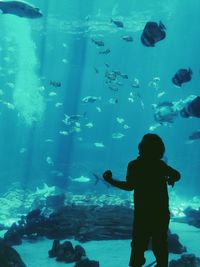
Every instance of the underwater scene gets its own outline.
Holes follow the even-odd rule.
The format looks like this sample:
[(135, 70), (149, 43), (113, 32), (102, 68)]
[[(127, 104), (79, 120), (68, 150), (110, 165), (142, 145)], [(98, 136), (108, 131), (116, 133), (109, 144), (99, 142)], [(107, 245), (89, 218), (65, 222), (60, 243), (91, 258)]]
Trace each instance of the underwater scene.
[[(110, 185), (102, 176), (106, 170), (112, 170), (113, 177), (125, 182), (128, 163), (138, 157), (138, 145), (145, 134), (149, 133), (159, 135), (165, 144), (166, 150), (162, 161), (180, 171), (181, 179), (173, 186), (168, 186), (170, 212), (171, 216), (168, 237), (170, 267), (200, 267), (200, 261), (200, 67), (200, 34), (199, 21), (200, 0), (194, 0), (114, 0), (30, 0), (26, 2), (20, 1), (0, 1), (0, 23), (1, 27), (0, 44), (0, 172), (1, 179), (0, 194), (0, 267), (47, 267), (71, 266), (76, 267), (128, 267), (131, 249), (134, 191), (124, 191)], [(157, 266), (151, 244), (145, 252), (146, 264), (134, 267), (149, 266)], [(152, 190), (149, 194), (149, 199), (155, 194)]]

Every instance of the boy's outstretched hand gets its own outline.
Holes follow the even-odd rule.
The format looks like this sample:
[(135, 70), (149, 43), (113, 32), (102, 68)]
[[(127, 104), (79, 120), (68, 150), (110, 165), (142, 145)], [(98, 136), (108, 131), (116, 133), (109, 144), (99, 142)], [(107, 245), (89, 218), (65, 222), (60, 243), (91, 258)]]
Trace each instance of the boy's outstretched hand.
[(109, 170), (108, 170), (103, 173), (103, 177), (105, 181), (110, 182), (112, 179), (112, 172)]

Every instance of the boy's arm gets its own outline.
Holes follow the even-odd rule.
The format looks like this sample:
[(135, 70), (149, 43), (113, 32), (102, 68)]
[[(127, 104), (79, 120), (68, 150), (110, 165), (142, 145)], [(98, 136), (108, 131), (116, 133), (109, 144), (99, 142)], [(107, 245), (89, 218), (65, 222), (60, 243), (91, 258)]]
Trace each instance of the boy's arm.
[(112, 185), (123, 190), (130, 191), (134, 190), (133, 189), (132, 185), (127, 181), (121, 181), (114, 179), (113, 180), (112, 173), (109, 169), (108, 171), (105, 171), (103, 175), (103, 177), (105, 180), (106, 181)]
[(180, 180), (181, 176), (180, 172), (179, 172), (171, 167), (167, 165), (166, 164), (167, 169), (166, 170), (166, 176), (168, 177), (167, 182), (168, 180), (168, 185), (171, 185), (173, 187), (175, 183), (176, 182)]

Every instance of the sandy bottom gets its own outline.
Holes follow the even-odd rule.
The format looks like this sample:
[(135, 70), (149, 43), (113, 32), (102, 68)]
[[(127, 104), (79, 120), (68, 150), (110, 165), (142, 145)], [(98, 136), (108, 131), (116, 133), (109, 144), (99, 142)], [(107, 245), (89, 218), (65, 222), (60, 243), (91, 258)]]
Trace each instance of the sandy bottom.
[[(94, 241), (83, 243), (82, 245), (85, 249), (88, 257), (92, 260), (96, 260), (100, 262), (100, 267), (128, 267), (130, 252), (130, 240), (113, 240), (111, 241)], [(27, 267), (61, 267), (63, 266), (74, 267), (75, 264), (69, 264), (57, 262), (56, 263), (55, 258), (48, 258), (48, 250), (50, 250), (52, 246), (52, 240), (43, 239), (34, 243), (24, 241), (22, 245), (14, 247), (20, 254), (23, 260), (27, 265)], [(184, 224), (170, 222), (170, 228), (173, 233), (177, 233), (179, 236), (182, 244), (187, 247), (188, 253), (194, 253), (195, 255), (200, 257), (199, 243), (200, 237), (200, 229)], [(147, 261), (146, 264), (150, 263), (155, 259), (151, 251), (147, 251), (145, 255)], [(180, 255), (170, 254), (170, 259), (176, 259), (180, 257)], [(69, 240), (75, 245), (79, 243), (74, 240)]]

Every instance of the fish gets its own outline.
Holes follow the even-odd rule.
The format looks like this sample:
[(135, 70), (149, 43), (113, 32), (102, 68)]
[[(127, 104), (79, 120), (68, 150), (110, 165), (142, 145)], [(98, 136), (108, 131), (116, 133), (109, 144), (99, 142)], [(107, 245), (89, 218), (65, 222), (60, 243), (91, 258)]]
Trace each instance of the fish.
[(94, 43), (98, 46), (101, 47), (105, 45), (103, 41), (101, 40), (96, 40), (92, 38), (93, 39), (91, 39), (93, 43)]
[(161, 123), (161, 124), (168, 123), (173, 123), (175, 119), (178, 115), (178, 111), (172, 102), (166, 101), (165, 101), (158, 104), (152, 104), (152, 106), (154, 110), (154, 117), (155, 121)]
[(94, 70), (96, 74), (99, 74), (99, 70), (95, 67), (94, 66)]
[(124, 79), (128, 79), (128, 75), (126, 74), (121, 73), (120, 76)]
[(51, 157), (49, 156), (46, 157), (46, 162), (50, 165), (54, 165), (54, 163)]
[(123, 36), (122, 35), (122, 39), (126, 41), (127, 42), (133, 42), (133, 38), (131, 36), (127, 35)]
[(85, 117), (86, 116), (86, 112), (85, 111), (83, 115), (76, 114), (78, 115), (70, 115), (64, 114), (65, 117), (62, 121), (67, 125), (71, 125), (69, 124), (75, 123), (80, 120), (80, 119)]
[(111, 104), (117, 104), (118, 103), (118, 99), (116, 98), (117, 99), (111, 98), (107, 101)]
[(52, 96), (56, 96), (57, 95), (56, 92), (52, 92), (54, 91), (48, 93), (50, 94), (47, 95)]
[(92, 122), (91, 122), (84, 125), (89, 128), (95, 127), (94, 126)]
[(102, 51), (99, 51), (99, 54), (105, 54), (105, 55), (110, 53), (112, 51), (110, 49), (106, 49)]
[(123, 118), (117, 117), (116, 118), (117, 122), (120, 124), (124, 123), (125, 120)]
[(69, 132), (65, 131), (59, 131), (59, 134), (66, 136), (70, 135), (69, 134)]
[(75, 177), (77, 178), (68, 177), (74, 182), (83, 183), (87, 183), (91, 181), (92, 180), (88, 177), (82, 175), (79, 177)]
[(100, 107), (96, 107), (96, 109), (98, 112), (102, 112), (101, 108)]
[(150, 47), (154, 47), (156, 43), (164, 39), (165, 39), (166, 35), (166, 31), (165, 33), (166, 28), (162, 22), (160, 20), (159, 24), (155, 22), (147, 22), (142, 33), (141, 37), (141, 41), (144, 46)]
[(117, 27), (122, 28), (124, 27), (124, 25), (122, 21), (116, 20), (111, 19), (111, 23), (114, 23)]
[(196, 130), (198, 131), (194, 131), (189, 137), (189, 140), (195, 140), (200, 139), (200, 130)]
[(50, 84), (51, 86), (56, 87), (61, 87), (61, 82), (59, 81), (52, 81), (51, 79)]
[(59, 102), (57, 102), (56, 104), (55, 102), (55, 107), (58, 107), (63, 106), (63, 103)]
[(97, 100), (101, 100), (101, 97), (89, 96), (84, 97), (81, 101), (81, 102), (86, 103), (93, 103), (97, 101)]
[(113, 133), (112, 136), (113, 139), (120, 139), (125, 136), (124, 134), (120, 133)]
[(135, 78), (134, 79), (134, 80), (132, 84), (130, 85), (134, 88), (139, 88), (140, 86), (139, 79)]
[(23, 1), (1, 1), (0, 4), (0, 10), (1, 10), (3, 14), (10, 14), (15, 15), (21, 17), (29, 18), (33, 19), (37, 18), (41, 18), (43, 15), (41, 11), (38, 7), (35, 7), (35, 6)]
[(108, 80), (112, 81), (116, 80), (117, 76), (116, 72), (114, 71), (107, 71), (105, 72), (105, 76)]
[(181, 87), (183, 82), (184, 83), (191, 81), (193, 72), (192, 71), (189, 67), (187, 71), (187, 69), (179, 69), (174, 76), (173, 75), (172, 81), (176, 86)]
[(95, 142), (94, 145), (95, 147), (104, 148), (105, 147), (103, 143), (101, 142)]

